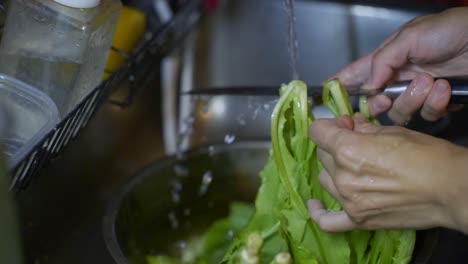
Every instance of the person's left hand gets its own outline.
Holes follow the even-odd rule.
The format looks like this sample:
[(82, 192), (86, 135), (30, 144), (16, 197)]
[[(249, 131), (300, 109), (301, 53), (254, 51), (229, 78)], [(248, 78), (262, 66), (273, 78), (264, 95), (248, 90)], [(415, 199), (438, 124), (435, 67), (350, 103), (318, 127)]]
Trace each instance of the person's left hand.
[(402, 229), (417, 229), (441, 226), (468, 232), (468, 169), (468, 151), (449, 142), (396, 126), (388, 127), (372, 125), (361, 115), (356, 115), (353, 119), (346, 117), (332, 119), (316, 120), (311, 126), (311, 137), (318, 147), (318, 156), (325, 169), (320, 173), (320, 182), (329, 193), (340, 202), (344, 210), (340, 212), (330, 212), (323, 207), (320, 201), (312, 200), (308, 203), (312, 219), (316, 221), (323, 230), (333, 232), (353, 230)]

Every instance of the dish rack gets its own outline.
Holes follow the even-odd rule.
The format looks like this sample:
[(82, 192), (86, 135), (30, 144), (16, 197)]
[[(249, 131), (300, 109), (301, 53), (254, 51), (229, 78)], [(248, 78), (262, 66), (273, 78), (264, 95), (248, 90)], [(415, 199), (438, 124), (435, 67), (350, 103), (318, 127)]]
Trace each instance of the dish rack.
[[(10, 189), (17, 192), (26, 188), (30, 182), (41, 170), (52, 162), (80, 133), (103, 103), (112, 103), (124, 108), (130, 105), (135, 91), (153, 65), (162, 59), (178, 46), (198, 22), (203, 12), (203, 0), (190, 0), (178, 9), (171, 19), (154, 32), (147, 32), (145, 39), (136, 51), (128, 57), (125, 64), (116, 72), (98, 86), (72, 111), (34, 147), (18, 165), (11, 169), (11, 180)], [(108, 96), (124, 81), (129, 83), (128, 97), (121, 101), (111, 101)]]

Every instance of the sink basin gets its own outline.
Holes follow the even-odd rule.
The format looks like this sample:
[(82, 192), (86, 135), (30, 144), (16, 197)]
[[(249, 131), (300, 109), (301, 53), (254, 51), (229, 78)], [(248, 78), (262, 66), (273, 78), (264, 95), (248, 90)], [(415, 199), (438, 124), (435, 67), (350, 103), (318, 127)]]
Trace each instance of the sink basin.
[[(214, 14), (205, 18), (186, 44), (181, 59), (182, 68), (178, 77), (181, 85), (175, 88), (184, 91), (194, 90), (209, 87), (266, 85), (279, 87), (283, 83), (287, 83), (291, 80), (287, 36), (287, 18), (282, 1), (260, 0), (238, 0), (236, 1), (222, 1), (219, 10)], [(338, 71), (345, 65), (375, 49), (384, 39), (403, 24), (417, 16), (426, 13), (420, 9), (401, 9), (358, 4), (342, 1), (298, 1), (296, 3), (296, 22), (299, 50), (299, 78), (310, 84), (318, 84)], [(183, 95), (179, 98), (179, 108), (173, 110), (178, 113), (166, 113), (166, 117), (177, 116), (180, 123), (166, 122), (166, 127), (175, 126), (170, 131), (178, 131), (182, 136), (178, 138), (172, 133), (165, 133), (165, 142), (175, 142), (181, 139), (185, 149), (199, 145), (224, 142), (225, 139), (248, 140), (269, 138), (269, 118), (275, 102), (275, 97), (223, 96), (196, 98)], [(411, 128), (438, 134), (447, 124), (446, 119), (436, 126), (418, 120)], [(330, 117), (330, 113), (321, 106), (314, 106), (314, 113), (317, 118)], [(386, 124), (390, 124), (384, 115), (381, 120)], [(355, 104), (357, 98), (351, 98)]]
[[(118, 264), (144, 263), (144, 257), (151, 254), (162, 255), (180, 256), (186, 245), (187, 238), (200, 235), (216, 220), (227, 216), (230, 201), (253, 202), (260, 182), (259, 174), (267, 160), (270, 146), (268, 142), (257, 141), (232, 144), (201, 147), (189, 152), (182, 158), (173, 157), (152, 163), (144, 169), (125, 185), (121, 189), (110, 203), (104, 218), (103, 227), (104, 238), (110, 253)], [(413, 257), (412, 263), (417, 264), (427, 263), (437, 240), (438, 231), (434, 230), (417, 231), (417, 241)], [(208, 174), (210, 178), (208, 186), (206, 179)]]

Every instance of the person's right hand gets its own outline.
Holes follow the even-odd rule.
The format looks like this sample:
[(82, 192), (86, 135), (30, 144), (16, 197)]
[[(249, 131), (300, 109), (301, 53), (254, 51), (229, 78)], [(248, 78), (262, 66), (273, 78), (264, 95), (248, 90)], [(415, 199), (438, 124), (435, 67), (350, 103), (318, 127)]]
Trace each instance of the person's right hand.
[(369, 103), (370, 112), (374, 116), (387, 111), (390, 118), (398, 124), (403, 124), (410, 120), (411, 116), (420, 109), (422, 118), (431, 121), (435, 121), (447, 114), (451, 91), (451, 87), (447, 81), (442, 79), (435, 81), (433, 77), (442, 76), (457, 76), (468, 75), (468, 7), (462, 7), (448, 10), (438, 14), (419, 17), (408, 23), (392, 35), (376, 50), (345, 68), (335, 76), (345, 85), (363, 84), (367, 89), (379, 88), (391, 81), (404, 80), (413, 80), (408, 90), (393, 102), (388, 98), (382, 95), (370, 98)]

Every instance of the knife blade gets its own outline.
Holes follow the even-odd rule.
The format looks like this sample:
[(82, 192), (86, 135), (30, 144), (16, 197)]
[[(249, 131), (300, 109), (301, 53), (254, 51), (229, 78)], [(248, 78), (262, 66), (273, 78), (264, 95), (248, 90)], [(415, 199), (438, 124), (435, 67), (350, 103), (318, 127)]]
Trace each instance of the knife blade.
[[(222, 95), (255, 96), (279, 96), (280, 90), (278, 86), (227, 86), (223, 87), (215, 87), (201, 88), (186, 92), (181, 93), (187, 95), (195, 95), (218, 96)], [(377, 90), (364, 90), (356, 86), (351, 87), (346, 87), (347, 92), (350, 96), (361, 95), (369, 95), (367, 96), (376, 95), (382, 93), (381, 89)], [(323, 86), (308, 86), (308, 93), (307, 91), (309, 97), (318, 97), (322, 96), (323, 90)]]
[[(279, 96), (279, 86), (227, 86), (225, 87), (209, 87), (201, 88), (181, 93), (184, 95), (215, 96), (221, 96), (225, 95), (232, 96)], [(393, 100), (406, 91), (411, 82), (412, 81), (398, 81), (390, 84), (382, 88), (376, 89), (363, 89), (362, 86), (344, 86), (350, 96), (372, 96), (380, 94), (384, 94)], [(451, 84), (451, 95), (450, 104), (468, 104), (468, 77), (439, 77), (435, 79), (445, 79)], [(308, 85), (308, 97), (322, 97), (323, 87), (318, 85)]]

